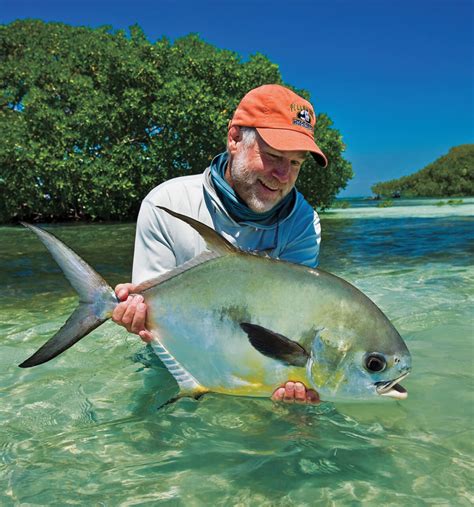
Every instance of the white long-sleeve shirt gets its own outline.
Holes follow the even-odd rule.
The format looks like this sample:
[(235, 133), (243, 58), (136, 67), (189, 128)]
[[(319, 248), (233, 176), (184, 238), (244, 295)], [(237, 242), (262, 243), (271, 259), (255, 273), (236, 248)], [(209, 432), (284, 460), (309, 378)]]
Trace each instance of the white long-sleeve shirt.
[(286, 217), (271, 225), (265, 225), (249, 222), (236, 222), (224, 207), (214, 188), (208, 168), (201, 174), (176, 178), (163, 183), (152, 190), (143, 200), (137, 221), (132, 282), (136, 284), (153, 278), (180, 265), (196, 256), (206, 249), (205, 243), (198, 233), (187, 224), (155, 207), (159, 205), (198, 220), (211, 227), (242, 250), (264, 251), (272, 257), (312, 267), (318, 266), (319, 249), (321, 237), (320, 221), (316, 212), (298, 191), (292, 210)]

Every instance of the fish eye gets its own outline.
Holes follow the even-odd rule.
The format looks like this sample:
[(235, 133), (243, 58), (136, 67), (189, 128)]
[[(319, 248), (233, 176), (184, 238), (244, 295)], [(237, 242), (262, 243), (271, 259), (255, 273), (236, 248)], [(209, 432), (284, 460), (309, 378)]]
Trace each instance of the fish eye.
[(371, 372), (380, 372), (384, 370), (387, 364), (385, 358), (381, 354), (375, 353), (370, 353), (365, 356), (364, 362), (366, 369)]

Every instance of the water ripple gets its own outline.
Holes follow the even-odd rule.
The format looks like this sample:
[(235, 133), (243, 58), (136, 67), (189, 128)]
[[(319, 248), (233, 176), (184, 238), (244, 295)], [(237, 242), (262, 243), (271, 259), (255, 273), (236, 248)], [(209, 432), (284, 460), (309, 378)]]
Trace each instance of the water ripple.
[[(198, 401), (186, 399), (158, 408), (176, 393), (176, 383), (146, 346), (112, 324), (106, 324), (55, 360), (38, 368), (23, 370), (16, 366), (59, 328), (77, 302), (54, 264), (24, 230), (3, 227), (0, 252), (2, 279), (7, 281), (0, 313), (2, 341), (0, 388), (0, 505), (82, 505), (285, 506), (351, 505), (380, 506), (472, 505), (473, 447), (472, 350), (474, 269), (471, 264), (473, 232), (471, 217), (394, 218), (323, 219), (322, 264), (358, 285), (382, 307), (406, 339), (413, 356), (414, 370), (405, 382), (410, 394), (404, 403), (293, 405), (276, 404), (266, 400), (207, 395)], [(89, 226), (56, 227), (57, 232), (79, 248), (112, 282), (128, 279), (134, 231), (133, 225)]]

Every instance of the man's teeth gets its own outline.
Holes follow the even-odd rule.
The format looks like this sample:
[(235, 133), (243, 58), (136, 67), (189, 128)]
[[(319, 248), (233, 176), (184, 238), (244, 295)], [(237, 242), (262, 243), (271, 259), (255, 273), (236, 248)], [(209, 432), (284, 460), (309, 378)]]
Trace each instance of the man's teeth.
[(278, 190), (278, 186), (277, 188), (273, 188), (267, 184), (261, 181), (259, 181), (263, 184), (262, 185), (269, 189), (273, 191), (277, 191)]

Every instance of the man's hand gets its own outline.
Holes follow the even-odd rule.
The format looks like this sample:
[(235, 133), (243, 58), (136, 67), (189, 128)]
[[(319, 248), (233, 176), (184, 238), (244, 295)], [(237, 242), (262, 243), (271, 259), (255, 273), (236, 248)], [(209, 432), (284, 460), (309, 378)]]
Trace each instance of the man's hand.
[(136, 286), (130, 282), (123, 284), (118, 284), (115, 288), (115, 292), (117, 296), (122, 302), (117, 305), (112, 314), (112, 320), (116, 323), (126, 328), (128, 332), (138, 334), (143, 341), (149, 342), (153, 339), (151, 332), (145, 328), (147, 306), (144, 302), (143, 296), (139, 295), (132, 295)]
[(287, 381), (285, 385), (275, 390), (272, 396), (273, 401), (304, 403), (316, 404), (320, 402), (319, 394), (314, 390), (308, 389), (300, 382)]

